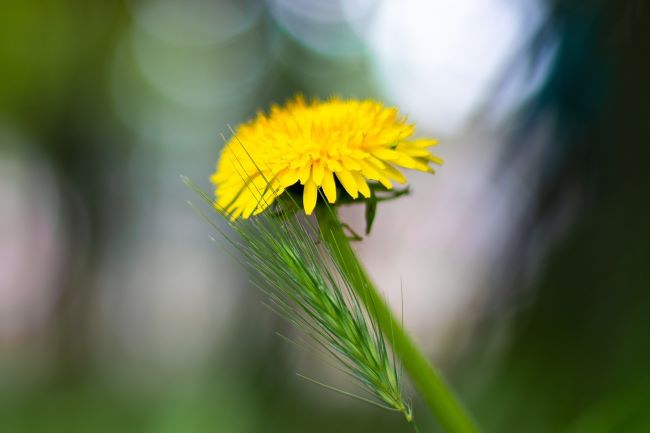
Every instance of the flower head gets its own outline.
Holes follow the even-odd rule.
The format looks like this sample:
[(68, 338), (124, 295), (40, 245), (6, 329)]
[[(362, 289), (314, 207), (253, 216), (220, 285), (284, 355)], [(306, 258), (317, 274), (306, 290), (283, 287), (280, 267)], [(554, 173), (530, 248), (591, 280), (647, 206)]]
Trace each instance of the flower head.
[(303, 205), (306, 214), (311, 214), (316, 205), (320, 188), (329, 203), (335, 203), (343, 190), (353, 199), (370, 197), (372, 193), (369, 185), (380, 184), (387, 189), (392, 189), (392, 180), (404, 184), (406, 180), (399, 168), (406, 168), (432, 173), (431, 163), (441, 164), (442, 160), (427, 150), (437, 142), (431, 139), (412, 139), (414, 125), (407, 123), (395, 108), (388, 108), (373, 100), (343, 100), (335, 98), (323, 102), (316, 100), (308, 102), (299, 96), (282, 107), (273, 105), (269, 114), (259, 113), (256, 118), (239, 126), (232, 137), (226, 144), (211, 180), (216, 188), (216, 208), (230, 215), (232, 219), (245, 218), (263, 211), (288, 188), (298, 184), (302, 185)]

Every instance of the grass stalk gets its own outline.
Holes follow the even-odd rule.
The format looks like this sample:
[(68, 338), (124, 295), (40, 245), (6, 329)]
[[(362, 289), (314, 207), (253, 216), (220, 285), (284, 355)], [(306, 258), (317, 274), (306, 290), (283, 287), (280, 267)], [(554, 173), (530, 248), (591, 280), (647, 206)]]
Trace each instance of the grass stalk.
[(328, 206), (317, 206), (316, 215), (323, 240), (337, 264), (351, 282), (350, 286), (357, 292), (357, 296), (364, 302), (365, 306), (389, 341), (415, 386), (440, 424), (447, 433), (477, 433), (478, 430), (470, 416), (440, 374), (439, 374), (396, 318), (362, 266), (353, 250), (334, 209)]

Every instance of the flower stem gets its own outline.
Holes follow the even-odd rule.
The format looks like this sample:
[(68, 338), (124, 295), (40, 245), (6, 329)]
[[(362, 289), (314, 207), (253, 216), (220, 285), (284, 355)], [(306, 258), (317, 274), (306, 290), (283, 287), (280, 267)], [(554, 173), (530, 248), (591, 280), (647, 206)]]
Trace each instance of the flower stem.
[(386, 302), (379, 293), (356, 256), (337, 216), (331, 207), (316, 206), (316, 215), (323, 240), (340, 268), (350, 280), (353, 289), (365, 304), (366, 308), (376, 321), (384, 334), (392, 344), (393, 348), (416, 387), (443, 428), (448, 433), (475, 433), (479, 431), (471, 418), (445, 382), (392, 313)]

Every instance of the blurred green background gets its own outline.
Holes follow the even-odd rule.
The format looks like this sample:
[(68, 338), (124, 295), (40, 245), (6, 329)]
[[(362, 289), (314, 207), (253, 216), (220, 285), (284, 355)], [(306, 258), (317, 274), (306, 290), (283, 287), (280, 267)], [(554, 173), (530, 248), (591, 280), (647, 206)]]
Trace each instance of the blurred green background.
[[(616, 433), (650, 431), (650, 182), (646, 169), (650, 156), (650, 9), (644, 1), (484, 0), (391, 0), (144, 1), (4, 0), (0, 14), (0, 427), (1, 433), (406, 432), (411, 430), (399, 416), (364, 405), (298, 379), (296, 371), (350, 389), (318, 356), (295, 349), (274, 335), (294, 331), (262, 306), (262, 298), (236, 263), (209, 241), (210, 228), (185, 203), (196, 198), (178, 180), (182, 173), (206, 188), (228, 128), (300, 91), (308, 96), (372, 97), (401, 108), (425, 135), (438, 137), (445, 164), (434, 177), (413, 175), (414, 194), (379, 210), (373, 235), (357, 246), (360, 254), (396, 309), (404, 302), (404, 321), (463, 398), (485, 432)], [(413, 393), (422, 432), (439, 430)], [(353, 207), (343, 213), (352, 226), (363, 227), (363, 216)]]

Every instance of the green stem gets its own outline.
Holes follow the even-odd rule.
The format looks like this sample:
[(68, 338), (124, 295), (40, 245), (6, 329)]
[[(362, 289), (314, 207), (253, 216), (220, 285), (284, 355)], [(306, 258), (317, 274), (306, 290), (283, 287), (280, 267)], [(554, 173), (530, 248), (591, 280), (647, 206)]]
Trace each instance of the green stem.
[(390, 340), (394, 350), (420, 393), (445, 431), (449, 433), (475, 433), (479, 431), (470, 417), (443, 379), (430, 363), (401, 325), (377, 290), (353, 251), (338, 218), (331, 207), (317, 206), (316, 215), (323, 239), (340, 268), (352, 282), (352, 287), (365, 304), (367, 309), (373, 316), (382, 331)]

